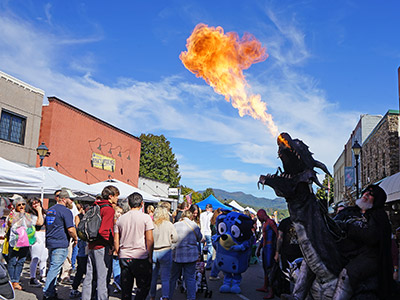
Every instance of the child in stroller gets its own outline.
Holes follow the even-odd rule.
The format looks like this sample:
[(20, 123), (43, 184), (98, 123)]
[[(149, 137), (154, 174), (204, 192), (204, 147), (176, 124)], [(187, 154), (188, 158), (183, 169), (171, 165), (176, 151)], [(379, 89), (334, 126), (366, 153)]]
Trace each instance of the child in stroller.
[[(204, 291), (204, 297), (207, 298), (211, 298), (212, 296), (212, 291), (208, 289), (208, 285), (206, 277), (206, 270), (205, 266), (206, 264), (204, 260), (204, 255), (207, 255), (207, 249), (205, 249), (202, 254), (200, 254), (198, 259), (196, 263), (196, 269), (195, 273), (196, 283), (196, 292), (201, 293)], [(182, 293), (185, 291), (184, 282), (181, 287), (181, 291)]]

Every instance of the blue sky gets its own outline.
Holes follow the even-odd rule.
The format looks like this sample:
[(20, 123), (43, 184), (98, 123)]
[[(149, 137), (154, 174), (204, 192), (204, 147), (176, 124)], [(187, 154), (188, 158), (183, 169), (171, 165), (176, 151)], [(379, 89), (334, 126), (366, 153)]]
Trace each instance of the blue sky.
[(199, 191), (210, 187), (232, 191), (242, 191), (257, 196), (276, 197), (270, 188), (259, 192), (256, 185), (259, 175), (275, 171), (280, 162), (277, 158), (276, 142), (264, 124), (247, 116), (241, 117), (236, 110), (201, 79), (196, 77), (183, 66), (178, 54), (186, 50), (186, 41), (197, 24), (204, 23), (210, 26), (221, 26), (226, 32), (251, 33), (267, 48), (268, 59), (252, 66), (244, 72), (252, 93), (260, 94), (280, 131), (286, 131), (306, 142), (317, 159), (326, 163), (330, 171), (361, 114), (385, 114), (388, 109), (398, 109), (399, 103), (397, 69), (400, 65), (399, 13), (400, 1), (238, 1), (234, 0), (220, 1), (114, 1), (80, 1), (0, 0), (0, 70), (44, 90), (47, 96), (55, 96), (137, 136), (143, 133), (164, 134), (170, 142), (179, 162), (182, 179), (180, 183)]

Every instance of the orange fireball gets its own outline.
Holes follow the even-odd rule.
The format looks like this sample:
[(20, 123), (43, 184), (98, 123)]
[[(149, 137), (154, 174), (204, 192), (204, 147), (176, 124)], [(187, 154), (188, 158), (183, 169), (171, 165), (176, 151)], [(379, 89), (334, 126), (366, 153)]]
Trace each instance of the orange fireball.
[(201, 77), (218, 93), (224, 95), (226, 100), (231, 102), (233, 106), (238, 109), (240, 116), (249, 115), (264, 122), (268, 126), (271, 133), (274, 137), (278, 135), (278, 128), (274, 123), (271, 115), (266, 112), (267, 106), (265, 102), (261, 101), (261, 96), (249, 93), (249, 86), (246, 81), (242, 70), (248, 69), (253, 63), (262, 62), (268, 57), (265, 47), (262, 47), (260, 42), (252, 35), (246, 32), (240, 40), (237, 33), (233, 32), (224, 33), (224, 30), (220, 27), (209, 27), (204, 24), (198, 24), (195, 28), (191, 36), (187, 39), (187, 51), (181, 53), (180, 58), (187, 69), (194, 73), (197, 77)]

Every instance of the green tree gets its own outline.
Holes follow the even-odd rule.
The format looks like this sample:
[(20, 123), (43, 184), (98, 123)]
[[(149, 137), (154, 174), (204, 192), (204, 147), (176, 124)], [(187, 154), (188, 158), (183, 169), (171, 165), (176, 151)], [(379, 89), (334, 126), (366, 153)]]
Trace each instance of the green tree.
[(215, 196), (214, 192), (212, 188), (208, 188), (203, 192), (202, 196), (202, 200), (203, 200), (210, 196), (211, 195), (213, 195), (215, 198)]
[[(190, 188), (185, 186), (182, 186), (181, 192), (183, 196), (185, 196), (191, 193), (192, 195), (192, 204), (200, 202), (202, 199), (202, 194), (198, 192), (197, 192)], [(184, 200), (185, 201), (186, 201), (185, 197)]]
[(159, 136), (151, 134), (140, 134), (141, 144), (140, 167), (139, 174), (138, 175), (162, 181), (169, 183), (173, 187), (178, 187), (181, 177), (179, 171), (179, 166), (176, 159), (169, 142), (163, 134)]
[[(316, 196), (319, 200), (326, 201), (324, 202), (329, 204), (327, 205), (334, 203), (334, 181), (333, 177), (329, 176), (330, 175), (325, 174), (325, 177), (322, 183), (322, 184), (325, 188), (326, 189), (318, 188), (317, 191)], [(329, 200), (328, 197), (328, 193), (329, 195)], [(328, 184), (329, 181), (329, 186)]]

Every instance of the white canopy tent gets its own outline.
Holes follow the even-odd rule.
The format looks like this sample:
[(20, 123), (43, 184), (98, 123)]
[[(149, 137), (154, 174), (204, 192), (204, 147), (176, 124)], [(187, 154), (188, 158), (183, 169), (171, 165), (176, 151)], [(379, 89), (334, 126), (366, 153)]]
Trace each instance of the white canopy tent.
[(160, 201), (160, 199), (154, 196), (135, 187), (120, 181), (116, 179), (110, 179), (108, 180), (96, 183), (90, 185), (92, 188), (96, 190), (97, 194), (101, 194), (102, 190), (107, 186), (112, 185), (118, 188), (119, 192), (120, 192), (119, 199), (124, 199), (128, 197), (132, 193), (136, 192), (141, 194), (145, 202), (154, 202), (156, 203)]
[(44, 187), (44, 175), (40, 172), (35, 169), (23, 166), (17, 163), (12, 162), (0, 157), (0, 193), (7, 193), (11, 194), (16, 193), (34, 195), (42, 195), (50, 191)]
[(257, 213), (254, 209), (250, 207), (246, 207), (245, 210), (247, 210), (256, 215), (257, 215)]
[(55, 192), (63, 187), (69, 188), (82, 199), (83, 197), (95, 200), (96, 190), (91, 186), (65, 175), (60, 173), (54, 169), (49, 167), (31, 168), (0, 158), (0, 193), (11, 194), (21, 194), (29, 196), (40, 196), (43, 200), (43, 197), (51, 197)]
[(391, 202), (393, 201), (400, 200), (400, 172), (399, 172), (382, 180), (379, 184), (380, 187), (385, 190), (385, 191), (387, 195), (387, 201), (385, 202)]
[(53, 194), (57, 190), (61, 189), (61, 188), (65, 187), (69, 189), (82, 198), (83, 197), (94, 200), (98, 190), (89, 185), (80, 181), (63, 174), (59, 173), (58, 171), (53, 168), (49, 167), (41, 167), (36, 169), (44, 175), (44, 185), (47, 190), (54, 189)]
[(246, 209), (244, 208), (234, 200), (232, 200), (229, 204), (228, 202), (229, 206), (230, 206), (239, 211), (242, 212)]

